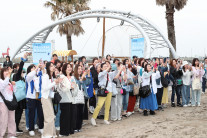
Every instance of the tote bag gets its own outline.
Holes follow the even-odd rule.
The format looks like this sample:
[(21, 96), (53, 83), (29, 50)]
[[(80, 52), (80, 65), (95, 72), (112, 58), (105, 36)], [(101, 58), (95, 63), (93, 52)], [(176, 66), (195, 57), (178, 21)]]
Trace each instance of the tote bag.
[(198, 77), (194, 78), (194, 79), (192, 83), (192, 86), (193, 90), (200, 90), (201, 88), (201, 84), (200, 79), (201, 78)]
[(85, 104), (84, 94), (82, 89), (82, 85), (81, 84), (81, 88), (80, 90), (78, 85), (77, 88), (78, 86), (78, 91), (76, 96), (74, 98), (74, 104)]
[(16, 88), (15, 93), (14, 93), (17, 100), (17, 102), (18, 102), (26, 98), (26, 91), (25, 82), (21, 80), (20, 80), (16, 82)]

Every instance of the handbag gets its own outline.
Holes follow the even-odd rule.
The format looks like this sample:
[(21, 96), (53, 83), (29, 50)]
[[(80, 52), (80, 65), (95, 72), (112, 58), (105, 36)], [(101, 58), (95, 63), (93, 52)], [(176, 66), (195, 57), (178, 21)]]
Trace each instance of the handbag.
[(150, 85), (145, 85), (147, 86), (140, 87), (139, 92), (139, 96), (143, 98), (144, 98), (148, 97), (151, 93), (151, 90)]
[(139, 89), (140, 89), (138, 84), (135, 84), (134, 87), (133, 91), (134, 95), (139, 95)]
[(84, 94), (82, 89), (82, 85), (81, 84), (81, 88), (80, 90), (78, 85), (77, 88), (78, 86), (78, 91), (76, 96), (74, 98), (74, 104), (85, 104)]
[(200, 90), (201, 88), (201, 84), (200, 79), (201, 78), (198, 77), (194, 78), (194, 79), (192, 83), (192, 89), (195, 90)]
[(17, 102), (18, 102), (26, 98), (26, 89), (25, 82), (21, 80), (20, 80), (16, 82), (16, 89), (14, 93), (17, 100)]
[(176, 82), (177, 86), (184, 84), (183, 83), (182, 79), (177, 79)]
[(59, 91), (58, 93), (56, 88), (54, 91), (55, 92), (53, 101), (55, 105), (56, 104), (59, 104), (62, 99), (61, 94), (60, 96)]
[(126, 89), (122, 88), (120, 92), (122, 95), (126, 95)]
[(133, 93), (135, 95), (139, 95), (139, 87), (140, 89), (138, 82), (136, 80), (137, 83), (134, 84)]
[(12, 111), (16, 110), (16, 109), (18, 105), (17, 100), (13, 92), (13, 100), (11, 101), (6, 100), (4, 96), (3, 96), (1, 92), (0, 91), (0, 96), (1, 96), (4, 102), (8, 109), (8, 110)]
[[(107, 79), (105, 88), (101, 88), (101, 87), (98, 89), (97, 96), (104, 97), (108, 96), (107, 95), (106, 91), (108, 91), (106, 89), (108, 85), (108, 79)], [(108, 74), (107, 73), (107, 75), (108, 75)]]

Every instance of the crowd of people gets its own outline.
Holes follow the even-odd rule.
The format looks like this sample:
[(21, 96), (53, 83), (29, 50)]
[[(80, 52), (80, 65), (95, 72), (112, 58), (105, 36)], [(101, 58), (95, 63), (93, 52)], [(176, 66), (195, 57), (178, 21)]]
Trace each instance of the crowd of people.
[[(205, 93), (207, 74), (207, 58), (204, 59), (204, 63), (202, 63), (195, 57), (191, 63), (177, 59), (161, 58), (145, 59), (134, 56), (133, 59), (126, 59), (122, 60), (117, 58), (112, 59), (110, 55), (101, 58), (94, 58), (92, 64), (86, 63), (86, 57), (83, 56), (73, 63), (68, 63), (59, 60), (56, 54), (54, 54), (51, 61), (41, 61), (38, 65), (32, 64), (25, 70), (23, 65), (27, 60), (28, 53), (25, 53), (20, 63), (13, 64), (8, 56), (0, 71), (0, 138), (3, 138), (8, 132), (8, 137), (15, 137), (17, 133), (23, 133), (19, 126), (23, 112), (25, 109), (26, 130), (28, 130), (30, 136), (35, 136), (35, 129), (38, 128), (38, 132), (45, 138), (57, 137), (56, 131), (59, 131), (59, 137), (68, 136), (80, 132), (84, 123), (83, 120), (89, 120), (93, 126), (96, 126), (96, 119), (103, 119), (104, 124), (108, 125), (113, 121), (119, 121), (132, 115), (136, 109), (142, 112), (144, 116), (155, 115), (157, 111), (164, 111), (164, 108), (167, 108), (168, 101), (169, 87), (172, 87), (171, 100), (170, 102), (172, 107), (185, 107), (189, 106), (193, 107), (197, 107), (201, 106), (201, 94)], [(13, 110), (9, 109), (8, 102), (14, 102), (15, 96), (20, 90), (24, 90), (25, 96), (21, 100), (17, 102), (17, 107)], [(175, 103), (175, 93), (177, 101)], [(93, 115), (89, 119), (89, 114)], [(22, 82), (20, 86), (20, 81)]]

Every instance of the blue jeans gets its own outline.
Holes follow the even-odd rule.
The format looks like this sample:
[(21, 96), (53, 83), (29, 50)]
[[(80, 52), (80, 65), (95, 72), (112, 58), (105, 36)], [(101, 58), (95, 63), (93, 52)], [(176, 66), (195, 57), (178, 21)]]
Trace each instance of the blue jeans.
[(182, 104), (184, 105), (188, 105), (190, 100), (190, 85), (183, 85), (182, 98)]
[[(26, 127), (29, 128), (29, 109), (27, 109), (29, 108), (25, 109), (25, 113), (26, 123)], [(35, 115), (35, 119), (34, 120), (36, 126), (37, 123), (37, 111), (36, 109)]]
[(60, 116), (61, 112), (60, 108), (60, 104), (56, 105), (54, 107), (56, 111), (58, 110), (57, 114), (56, 115), (55, 123), (55, 127), (60, 127)]
[(193, 90), (192, 88), (192, 99), (191, 103), (192, 105), (196, 105), (196, 101), (198, 106), (199, 105), (200, 105), (201, 92), (201, 88), (200, 90)]
[(175, 94), (176, 92), (177, 100), (177, 104), (180, 104), (180, 96), (182, 88), (182, 87), (183, 86), (179, 85), (175, 87), (173, 85), (172, 88), (172, 92), (171, 99), (171, 103), (174, 103)]
[(206, 78), (203, 78), (202, 85), (202, 92), (205, 92), (206, 86)]
[(129, 96), (129, 92), (126, 92), (126, 95), (123, 95), (123, 110), (126, 111), (127, 111), (128, 104)]

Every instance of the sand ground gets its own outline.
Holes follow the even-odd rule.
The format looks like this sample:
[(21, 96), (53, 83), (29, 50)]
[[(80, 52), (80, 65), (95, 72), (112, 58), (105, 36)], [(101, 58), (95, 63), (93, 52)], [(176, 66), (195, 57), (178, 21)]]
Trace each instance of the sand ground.
[[(90, 120), (84, 122), (87, 124), (83, 126), (82, 132), (76, 133), (68, 137), (75, 137), (86, 138), (97, 137), (101, 138), (110, 137), (122, 137), (131, 138), (135, 137), (140, 138), (207, 138), (207, 92), (206, 94), (202, 94), (201, 107), (178, 107), (172, 108), (168, 103), (168, 107), (163, 110), (165, 111), (157, 111), (155, 116), (150, 115), (146, 117), (140, 112), (135, 112), (131, 117), (125, 118), (121, 121), (112, 122), (108, 125), (103, 124), (103, 120), (97, 120), (97, 126), (95, 127), (90, 124)], [(18, 138), (29, 138), (28, 132), (25, 129), (25, 121), (23, 116), (21, 123), (20, 128), (24, 130), (24, 132), (22, 135), (18, 135)], [(38, 138), (42, 136), (37, 132), (34, 138)], [(169, 97), (170, 99), (170, 94)]]

